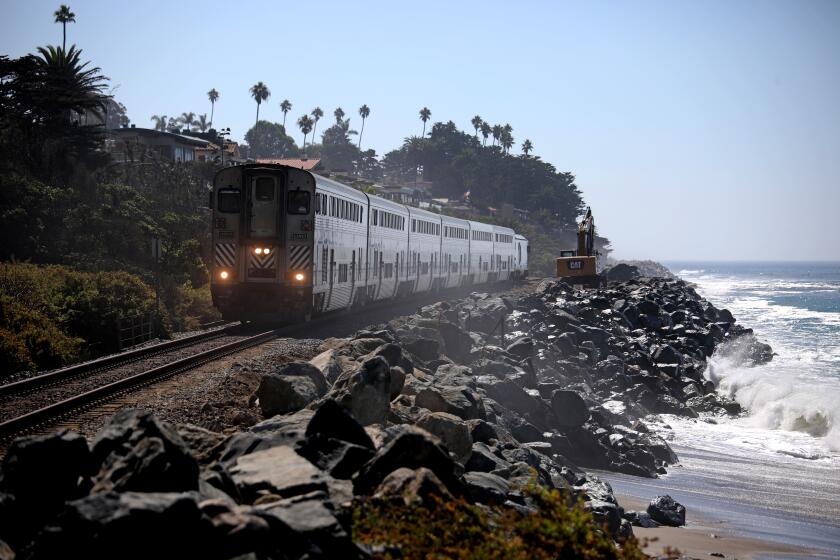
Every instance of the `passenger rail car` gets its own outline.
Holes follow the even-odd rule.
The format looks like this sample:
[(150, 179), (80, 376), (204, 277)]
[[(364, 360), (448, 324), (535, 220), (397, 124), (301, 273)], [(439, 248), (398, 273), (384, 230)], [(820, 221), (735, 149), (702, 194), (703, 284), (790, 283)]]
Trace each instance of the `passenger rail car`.
[(444, 216), (376, 197), (321, 176), (288, 166), (253, 164), (226, 168), (216, 173), (211, 201), (213, 258), (211, 285), (213, 302), (227, 320), (304, 320), (315, 314), (362, 306), (372, 302), (446, 289), (520, 279), (528, 274), (528, 240), (509, 228)]

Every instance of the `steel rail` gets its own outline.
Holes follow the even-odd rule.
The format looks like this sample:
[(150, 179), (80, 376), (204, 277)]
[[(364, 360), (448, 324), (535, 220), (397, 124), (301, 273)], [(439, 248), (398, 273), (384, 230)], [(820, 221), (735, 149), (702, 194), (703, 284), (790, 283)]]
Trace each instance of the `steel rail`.
[(8, 439), (44, 424), (52, 422), (70, 413), (111, 399), (117, 395), (122, 394), (182, 372), (190, 370), (228, 355), (263, 343), (277, 337), (278, 331), (272, 330), (234, 342), (148, 370), (77, 395), (0, 423), (0, 440)]
[(24, 393), (79, 377), (86, 374), (90, 374), (120, 366), (129, 364), (136, 361), (220, 337), (229, 334), (226, 329), (222, 328), (124, 352), (70, 366), (8, 384), (0, 385), (0, 397)]

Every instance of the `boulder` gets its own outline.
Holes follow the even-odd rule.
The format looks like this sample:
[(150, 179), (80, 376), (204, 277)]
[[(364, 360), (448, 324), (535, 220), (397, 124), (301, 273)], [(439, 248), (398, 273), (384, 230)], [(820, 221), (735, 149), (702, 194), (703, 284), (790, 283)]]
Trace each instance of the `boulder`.
[(274, 532), (287, 534), (287, 538), (275, 543), (277, 550), (283, 553), (282, 557), (305, 558), (346, 558), (351, 559), (364, 557), (362, 551), (356, 547), (336, 517), (327, 494), (323, 492), (313, 492), (307, 494), (272, 502), (260, 507), (264, 517), (272, 527), (281, 526)]
[(337, 354), (335, 349), (328, 349), (311, 359), (309, 363), (318, 368), (329, 385), (332, 385), (345, 370)]
[(93, 444), (93, 454), (101, 463), (100, 471), (94, 478), (93, 492), (127, 491), (148, 492), (180, 492), (198, 489), (199, 466), (190, 449), (173, 426), (160, 420), (150, 412), (133, 409), (123, 409), (116, 413), (97, 435)]
[(497, 457), (490, 447), (484, 443), (477, 442), (473, 444), (472, 454), (465, 465), (465, 470), (470, 471), (485, 472), (489, 473), (495, 471), (508, 468), (511, 465), (506, 461)]
[(257, 392), (261, 412), (264, 417), (270, 417), (280, 414), (285, 414), (300, 410), (321, 396), (315, 384), (310, 378), (303, 376), (285, 376), (272, 373), (262, 377)]
[(475, 471), (465, 473), (464, 478), (468, 494), (473, 501), (490, 505), (501, 505), (507, 500), (507, 496), (511, 489), (510, 483), (498, 475), (486, 472)]
[(623, 516), (623, 518), (631, 523), (631, 525), (646, 528), (657, 528), (661, 524), (653, 520), (647, 512), (631, 511), (626, 511)]
[(459, 468), (436, 438), (430, 434), (418, 428), (403, 428), (399, 435), (384, 445), (354, 478), (354, 493), (368, 495), (392, 472), (401, 467), (412, 469), (424, 467), (434, 472), (452, 494), (458, 496), (464, 495), (464, 488), (458, 477)]
[(465, 420), (481, 418), (484, 416), (484, 406), (480, 396), (473, 391), (463, 386), (436, 386), (420, 389), (415, 398), (415, 404), (419, 407), (425, 408), (433, 412), (447, 412)]
[(28, 552), (30, 558), (64, 558), (111, 559), (116, 556), (129, 559), (211, 557), (215, 556), (215, 551), (209, 549), (207, 535), (195, 497), (188, 493), (124, 492), (97, 494), (67, 503), (64, 512), (44, 529)]
[(685, 525), (685, 521), (686, 511), (685, 507), (674, 500), (668, 495), (660, 496), (653, 499), (648, 506), (647, 512), (653, 520), (664, 525), (676, 527)]
[(377, 488), (374, 494), (374, 498), (389, 501), (397, 501), (407, 505), (429, 503), (429, 497), (434, 496), (444, 499), (452, 499), (451, 493), (430, 468), (422, 467), (415, 469), (401, 467), (387, 475)]
[(472, 451), (472, 439), (468, 425), (457, 416), (444, 412), (429, 412), (421, 415), (415, 424), (419, 427), (438, 437), (453, 455), (457, 461), (462, 464), (468, 460)]
[(252, 503), (261, 496), (269, 494), (285, 498), (320, 490), (326, 491), (326, 485), (322, 473), (309, 461), (301, 456), (288, 446), (278, 446), (254, 452), (238, 458), (229, 472), (241, 496), (246, 503)]
[(380, 356), (376, 356), (365, 360), (352, 372), (345, 372), (334, 384), (328, 396), (336, 401), (351, 413), (360, 424), (365, 425), (385, 422), (389, 411), (389, 405), (391, 398), (391, 369), (386, 359)]
[(588, 408), (582, 397), (576, 391), (562, 390), (554, 391), (551, 402), (551, 406), (556, 421), (559, 427), (566, 428), (572, 428), (581, 426), (588, 420), (590, 413)]
[(333, 400), (325, 400), (317, 409), (314, 414), (308, 422), (305, 433), (307, 438), (330, 438), (355, 444), (373, 450), (374, 444), (364, 429), (348, 411)]
[(532, 357), (534, 353), (534, 341), (529, 337), (521, 337), (516, 340), (505, 349), (506, 352), (520, 359)]

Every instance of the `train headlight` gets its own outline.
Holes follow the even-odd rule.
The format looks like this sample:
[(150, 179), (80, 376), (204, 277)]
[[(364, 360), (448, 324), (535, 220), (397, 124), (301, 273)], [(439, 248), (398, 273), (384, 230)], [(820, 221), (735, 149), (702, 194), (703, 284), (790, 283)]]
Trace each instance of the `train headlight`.
[(305, 274), (301, 273), (303, 272), (298, 272), (296, 273), (295, 273), (293, 277), (294, 277), (295, 281), (299, 282), (303, 282), (305, 279)]
[(263, 251), (264, 254), (267, 255), (270, 253), (270, 248), (264, 248)]
[(258, 247), (257, 246), (254, 250), (255, 254), (259, 255), (262, 254), (263, 250), (262, 248)]
[(225, 280), (227, 280), (229, 277), (229, 272), (225, 270), (222, 270), (219, 274), (220, 279)]

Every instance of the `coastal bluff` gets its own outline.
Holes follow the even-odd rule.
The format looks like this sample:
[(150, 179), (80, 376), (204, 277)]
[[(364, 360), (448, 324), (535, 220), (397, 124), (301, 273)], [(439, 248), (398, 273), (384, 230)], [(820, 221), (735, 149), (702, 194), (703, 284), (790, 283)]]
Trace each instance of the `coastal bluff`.
[(354, 526), (366, 508), (456, 503), (479, 507), (482, 512), (521, 519), (542, 513), (550, 504), (535, 488), (563, 490), (582, 505), (616, 542), (632, 536), (638, 512), (624, 512), (609, 484), (585, 471), (586, 467), (656, 478), (679, 460), (668, 444), (645, 426), (650, 415), (740, 415), (740, 405), (716, 393), (714, 385), (703, 377), (706, 361), (723, 342), (741, 343), (754, 364), (772, 359), (772, 348), (760, 342), (729, 313), (701, 298), (689, 283), (669, 278), (637, 278), (594, 289), (577, 289), (559, 280), (545, 280), (529, 291), (515, 290), (504, 296), (481, 293), (420, 308), (417, 313), (359, 331), (353, 337), (323, 340), (319, 354), (309, 362), (279, 363), (261, 373), (250, 401), (254, 424), (243, 430), (212, 431), (203, 427), (165, 422), (147, 410), (123, 409), (91, 441), (71, 431), (19, 439), (8, 450), (0, 470), (0, 558), (50, 558), (78, 554), (88, 557), (317, 558), (398, 557), (401, 543), (362, 539)]

